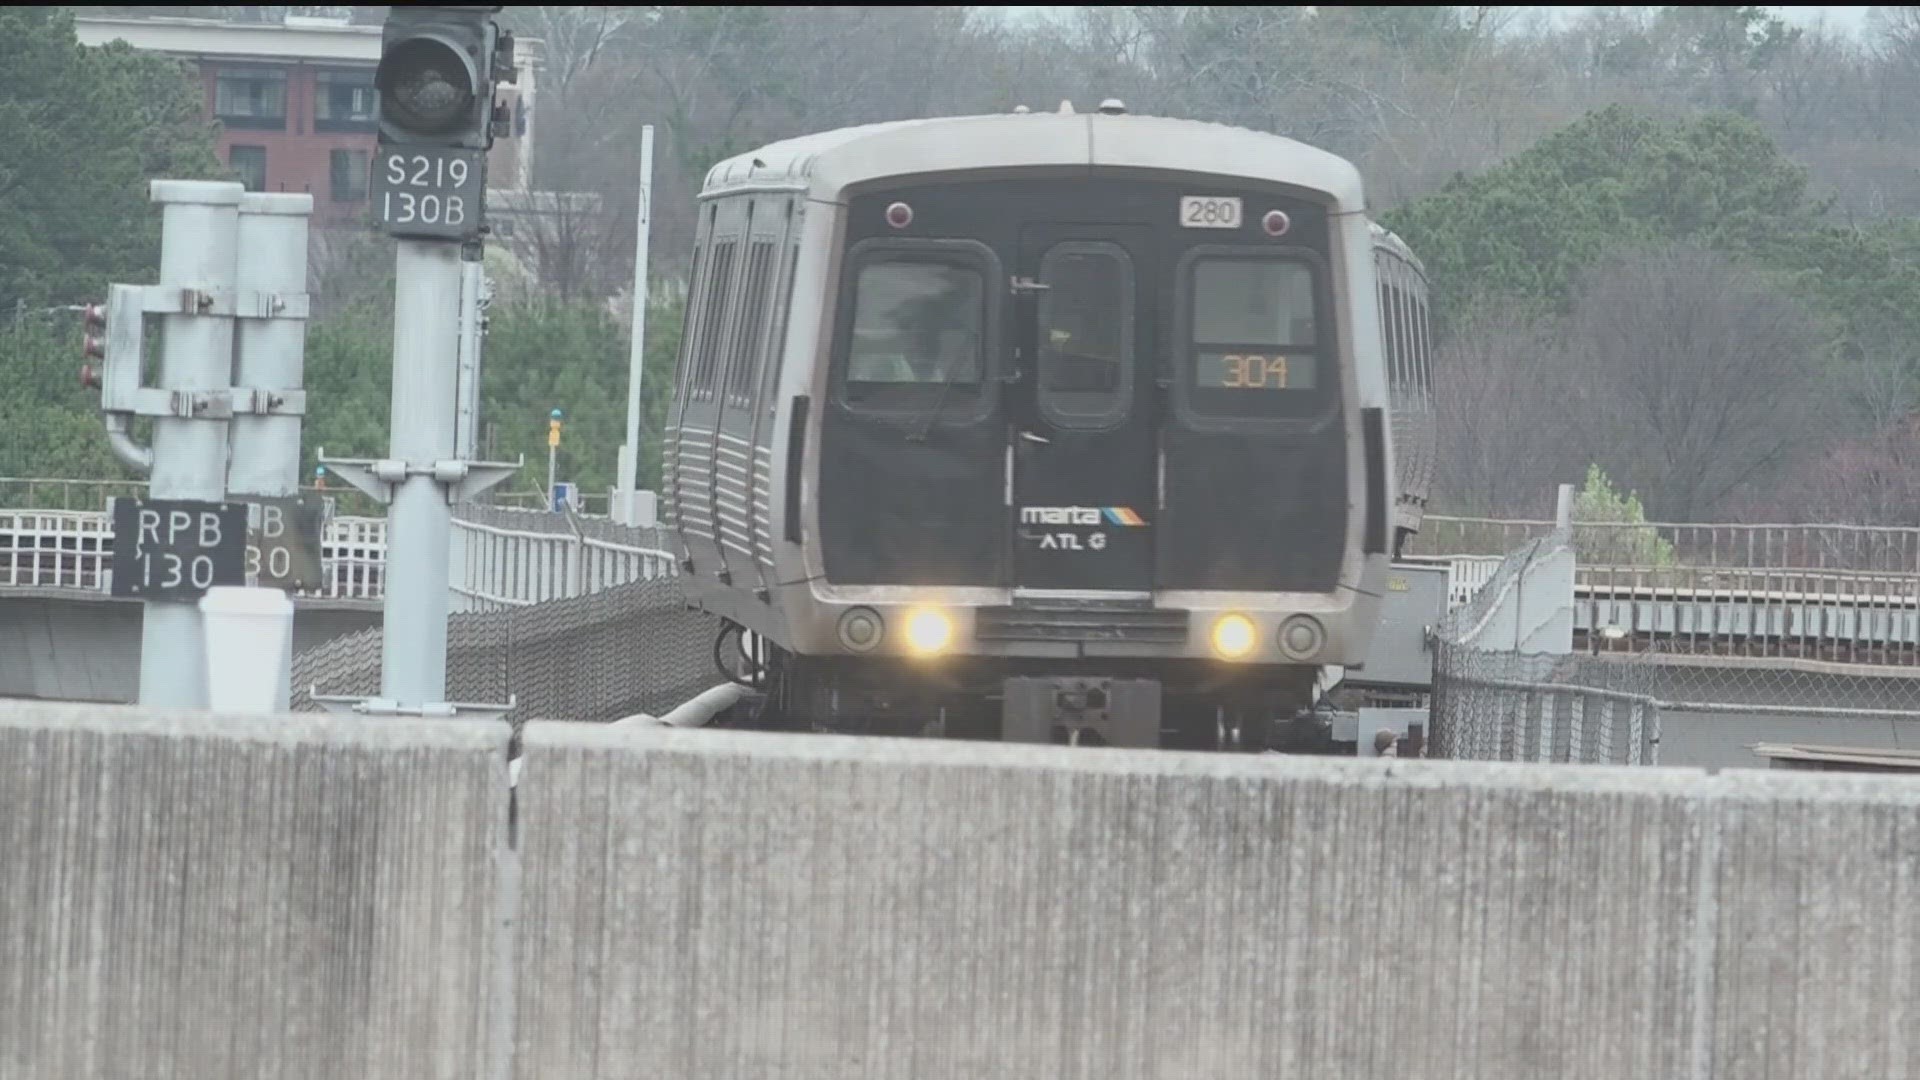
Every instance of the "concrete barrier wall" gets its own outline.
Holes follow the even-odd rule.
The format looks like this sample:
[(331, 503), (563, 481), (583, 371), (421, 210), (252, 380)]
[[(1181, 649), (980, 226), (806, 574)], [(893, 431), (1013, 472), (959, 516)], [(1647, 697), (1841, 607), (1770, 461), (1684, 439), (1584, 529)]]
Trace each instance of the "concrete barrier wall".
[(499, 857), (506, 845), (506, 724), (436, 721), (241, 720), (95, 706), (0, 702), (0, 1077), (12, 1078), (480, 1078), (492, 1076), (504, 1054), (488, 1004), (506, 989), (495, 948), (502, 919)]
[(1274, 1076), (1525, 1078), (1919, 1077), (1920, 784), (1886, 777), (1219, 755), (529, 724), (517, 797), (517, 852), (509, 847), (504, 723), (220, 718), (93, 707), (0, 703), (0, 1079), (54, 1077), (729, 1078), (1219, 1077)]
[(1900, 1076), (1920, 1011), (1915, 882), (1920, 850), (1920, 785), (1880, 777), (1710, 776), (1693, 770), (1227, 757), (677, 731), (625, 732), (577, 725), (529, 725), (520, 804), (522, 884), (516, 1075), (849, 1078), (1276, 1076), (1589, 1077)]

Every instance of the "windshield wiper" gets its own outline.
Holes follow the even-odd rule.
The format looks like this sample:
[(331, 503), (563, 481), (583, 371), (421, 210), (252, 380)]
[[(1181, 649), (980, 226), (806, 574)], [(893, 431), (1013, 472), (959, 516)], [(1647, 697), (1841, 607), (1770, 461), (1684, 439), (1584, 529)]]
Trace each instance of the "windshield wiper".
[(907, 442), (924, 442), (941, 410), (948, 391), (953, 384), (958, 373), (958, 368), (953, 366), (948, 358), (943, 358), (941, 368), (942, 378), (936, 398), (921, 419), (918, 430), (908, 435)]

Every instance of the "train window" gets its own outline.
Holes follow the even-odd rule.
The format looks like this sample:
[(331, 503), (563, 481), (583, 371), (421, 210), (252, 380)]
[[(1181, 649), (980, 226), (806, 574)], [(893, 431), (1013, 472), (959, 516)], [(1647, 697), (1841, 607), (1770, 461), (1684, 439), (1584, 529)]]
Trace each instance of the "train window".
[[(1389, 365), (1389, 386), (1396, 397), (1405, 391), (1408, 381), (1408, 348), (1405, 295), (1396, 284), (1388, 283), (1382, 289), (1381, 321), (1383, 342)], [(1393, 276), (1391, 268), (1387, 268), (1384, 276)]]
[(689, 389), (696, 355), (695, 342), (702, 294), (698, 287), (701, 272), (704, 268), (705, 243), (696, 243), (688, 274), (688, 281), (693, 284), (683, 310), (680, 349), (676, 367), (675, 397), (682, 401)]
[(1320, 397), (1321, 344), (1317, 315), (1316, 274), (1311, 264), (1291, 258), (1220, 256), (1204, 256), (1193, 261), (1188, 280), (1189, 296), (1188, 386), (1194, 410), (1211, 416), (1259, 418), (1297, 413)]
[(800, 251), (797, 239), (789, 247), (784, 274), (775, 294), (775, 317), (768, 348), (768, 357), (763, 366), (763, 383), (761, 399), (770, 415), (776, 411), (777, 388), (783, 362), (788, 318), (790, 314)]
[(732, 344), (727, 391), (731, 404), (745, 406), (748, 402), (762, 348), (762, 340), (767, 321), (775, 242), (762, 238), (752, 243), (749, 252), (741, 301), (745, 306), (739, 333)]
[(1069, 242), (1054, 246), (1042, 259), (1039, 278), (1048, 286), (1039, 303), (1039, 406), (1049, 421), (1063, 427), (1103, 427), (1125, 417), (1132, 391), (1133, 371), (1134, 282), (1131, 264), (1123, 248), (1105, 242)]
[(727, 302), (731, 294), (733, 259), (736, 243), (732, 238), (715, 243), (704, 303), (699, 360), (694, 381), (695, 396), (709, 400), (713, 395), (715, 369), (722, 346), (722, 330), (731, 306)]
[(981, 382), (985, 284), (978, 269), (944, 262), (889, 260), (866, 263), (858, 273), (846, 374), (849, 386), (920, 384), (968, 387)]

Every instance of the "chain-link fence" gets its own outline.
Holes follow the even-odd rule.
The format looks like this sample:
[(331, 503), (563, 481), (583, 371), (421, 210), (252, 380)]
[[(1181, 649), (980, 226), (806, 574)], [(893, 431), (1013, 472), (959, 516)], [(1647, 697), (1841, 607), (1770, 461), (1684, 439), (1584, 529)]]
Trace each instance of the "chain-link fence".
[[(604, 722), (641, 712), (660, 715), (723, 679), (713, 656), (719, 620), (685, 606), (677, 577), (662, 577), (613, 586), (585, 596), (453, 614), (449, 619), (447, 693), (451, 701), (474, 704), (516, 704), (507, 716), (516, 728), (531, 717)], [(335, 639), (295, 657), (292, 706), (296, 712), (322, 709), (311, 694), (377, 696), (380, 686), (382, 631), (374, 629)]]
[[(1748, 749), (1759, 740), (1821, 742), (1882, 748), (1920, 747), (1920, 667), (1842, 663), (1783, 657), (1763, 640), (1751, 644), (1759, 656), (1706, 655), (1688, 633), (1633, 634), (1631, 626), (1615, 630), (1622, 637), (1639, 637), (1622, 650), (1604, 633), (1586, 633), (1575, 645), (1573, 573), (1551, 578), (1552, 556), (1576, 558), (1583, 553), (1577, 527), (1552, 529), (1520, 544), (1433, 633), (1435, 667), (1430, 757), (1634, 764), (1758, 765)], [(1763, 619), (1742, 630), (1763, 637), (1769, 625)], [(1582, 566), (1577, 578), (1586, 588), (1591, 572)]]
[(1562, 527), (1532, 539), (1513, 550), (1469, 600), (1453, 609), (1433, 631), (1434, 679), (1431, 707), (1432, 734), (1427, 753), (1431, 757), (1598, 763), (1647, 764), (1657, 761), (1660, 733), (1658, 700), (1650, 694), (1649, 665), (1639, 656), (1622, 662), (1572, 654), (1572, 532)]

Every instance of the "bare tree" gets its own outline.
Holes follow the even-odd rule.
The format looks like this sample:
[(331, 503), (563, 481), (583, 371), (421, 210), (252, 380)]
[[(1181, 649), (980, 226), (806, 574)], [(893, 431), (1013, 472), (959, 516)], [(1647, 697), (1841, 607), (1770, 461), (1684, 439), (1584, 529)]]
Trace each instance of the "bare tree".
[(1571, 440), (1644, 497), (1651, 510), (1672, 520), (1703, 520), (1732, 496), (1780, 472), (1794, 452), (1819, 446), (1827, 438), (1833, 401), (1815, 318), (1800, 304), (1711, 253), (1681, 247), (1616, 258), (1588, 274), (1578, 286), (1564, 339), (1574, 407)]
[(1535, 514), (1555, 482), (1577, 482), (1587, 466), (1563, 436), (1571, 421), (1565, 373), (1557, 362), (1556, 326), (1549, 320), (1504, 307), (1456, 318), (1433, 363), (1437, 462), (1431, 505), (1437, 510), (1474, 515)]

